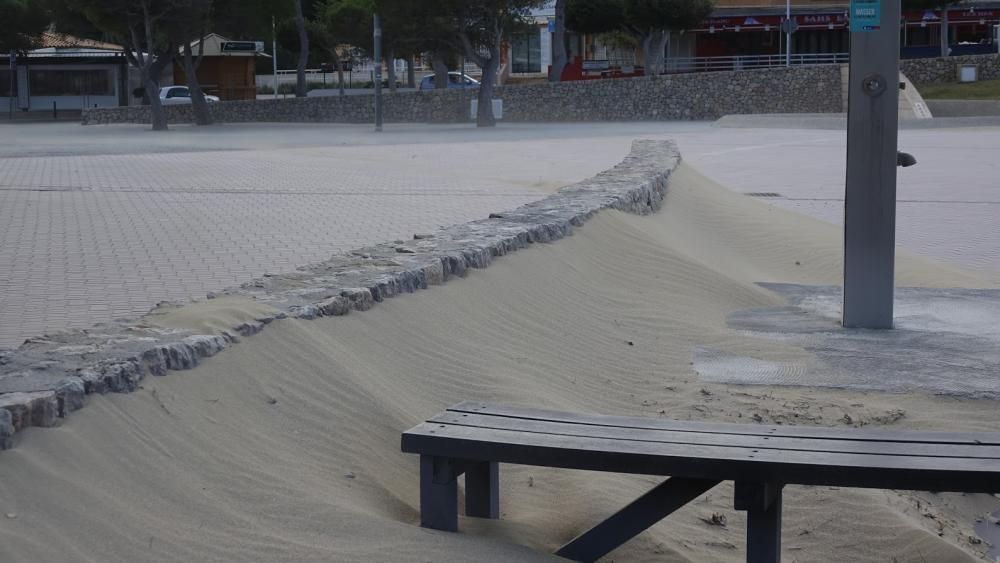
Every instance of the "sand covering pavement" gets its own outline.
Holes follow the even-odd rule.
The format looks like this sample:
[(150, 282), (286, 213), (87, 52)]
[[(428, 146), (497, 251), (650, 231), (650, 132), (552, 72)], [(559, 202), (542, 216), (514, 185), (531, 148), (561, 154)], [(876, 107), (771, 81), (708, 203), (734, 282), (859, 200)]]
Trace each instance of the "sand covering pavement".
[[(23, 431), (16, 448), (0, 455), (0, 561), (486, 561), (539, 559), (651, 487), (658, 478), (523, 467), (501, 467), (501, 521), (460, 520), (461, 534), (434, 532), (418, 528), (417, 458), (399, 453), (399, 433), (459, 399), (481, 399), (544, 407), (701, 420), (1000, 431), (996, 403), (941, 397), (795, 388), (722, 386), (700, 383), (690, 364), (693, 348), (706, 345), (771, 361), (798, 358), (808, 353), (778, 342), (751, 338), (725, 328), (725, 316), (738, 309), (779, 305), (781, 300), (753, 282), (838, 283), (841, 251), (839, 229), (724, 190), (684, 165), (673, 175), (664, 210), (646, 218), (604, 211), (566, 240), (522, 250), (458, 281), (387, 301), (368, 313), (310, 321), (284, 320), (193, 370), (145, 380), (136, 394), (99, 396), (59, 428)], [(972, 561), (988, 548), (970, 541), (974, 519), (1000, 508), (995, 497), (794, 487), (786, 490), (783, 548), (788, 561)], [(613, 553), (614, 561), (743, 561), (744, 520), (732, 507), (731, 485), (725, 483)], [(218, 330), (261, 307), (238, 299), (221, 299), (166, 312), (155, 319), (165, 325)], [(904, 255), (898, 260), (900, 285), (991, 287), (976, 275)]]

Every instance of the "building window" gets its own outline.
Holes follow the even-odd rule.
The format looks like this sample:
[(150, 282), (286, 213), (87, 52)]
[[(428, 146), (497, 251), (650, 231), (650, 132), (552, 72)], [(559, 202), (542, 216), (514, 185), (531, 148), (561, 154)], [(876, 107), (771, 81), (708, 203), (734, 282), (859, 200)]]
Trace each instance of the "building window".
[(512, 58), (512, 73), (539, 73), (542, 71), (541, 66), (541, 40), (540, 33), (534, 33), (516, 36), (512, 38), (511, 46)]
[(78, 96), (82, 95), (105, 96), (114, 95), (114, 86), (111, 71), (106, 69), (96, 69), (92, 70), (30, 70), (29, 75), (30, 93), (35, 96)]
[(0, 97), (6, 97), (10, 96), (12, 84), (11, 81), (11, 74), (10, 70), (6, 69), (0, 69)]

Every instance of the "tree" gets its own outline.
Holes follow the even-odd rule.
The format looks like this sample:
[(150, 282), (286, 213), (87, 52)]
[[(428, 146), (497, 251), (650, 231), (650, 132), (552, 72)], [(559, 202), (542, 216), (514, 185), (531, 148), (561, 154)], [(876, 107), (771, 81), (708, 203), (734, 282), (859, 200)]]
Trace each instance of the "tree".
[(160, 76), (177, 54), (178, 45), (174, 31), (181, 20), (188, 15), (192, 0), (66, 0), (67, 6), (73, 11), (84, 16), (93, 26), (125, 46), (125, 54), (131, 64), (140, 70), (143, 85), (150, 103), (153, 130), (167, 130), (166, 116), (158, 95)]
[(556, 0), (555, 5), (555, 28), (552, 37), (552, 48), (553, 60), (549, 80), (552, 82), (559, 82), (568, 60), (566, 45), (566, 0)]
[(294, 19), (294, 10), (291, 2), (287, 1), (263, 0), (213, 0), (212, 31), (235, 40), (259, 40), (272, 35), (272, 21), (285, 22)]
[(0, 0), (0, 26), (0, 52), (17, 52), (31, 49), (33, 39), (49, 26), (50, 20), (46, 9), (39, 2), (32, 0)]
[(579, 33), (596, 34), (625, 29), (626, 25), (624, 13), (624, 0), (567, 0), (567, 27)]
[(344, 86), (343, 62), (341, 49), (343, 45), (349, 45), (370, 50), (372, 39), (371, 31), (373, 23), (372, 17), (374, 8), (371, 0), (325, 0), (317, 5), (316, 21), (311, 21), (309, 29), (316, 45), (330, 56), (337, 68), (339, 92), (341, 96), (345, 95)]
[[(197, 74), (204, 52), (204, 39), (211, 25), (211, 18), (213, 10), (213, 0), (187, 0), (187, 8), (185, 16), (174, 19), (175, 24), (171, 32), (175, 38), (175, 42), (182, 45), (181, 51), (176, 58), (184, 69), (185, 77), (191, 97), (192, 111), (196, 125), (203, 126), (212, 124), (212, 120), (207, 101), (201, 87)], [(192, 43), (195, 39), (198, 43), (199, 52), (197, 57), (194, 56)]]
[(948, 57), (950, 53), (949, 22), (949, 11), (950, 7), (961, 2), (961, 0), (903, 0), (902, 7), (905, 10), (936, 10), (940, 12), (940, 57)]
[(647, 77), (654, 77), (662, 72), (666, 45), (672, 31), (682, 31), (694, 27), (710, 15), (714, 7), (712, 0), (567, 0), (567, 18), (569, 27), (582, 33), (624, 32), (633, 37), (642, 48)]
[(380, 15), (383, 32), (383, 44), (390, 67), (388, 76), (391, 90), (395, 88), (395, 70), (391, 63), (396, 58), (403, 58), (407, 60), (408, 83), (414, 88), (415, 82), (413, 59), (417, 55), (430, 52), (432, 65), (435, 71), (435, 88), (447, 88), (447, 60), (455, 58), (455, 54), (462, 51), (463, 47), (456, 34), (455, 3), (449, 0), (431, 0), (420, 2), (409, 0), (374, 0), (374, 8)]
[(296, 97), (306, 97), (308, 88), (307, 86), (305, 72), (308, 63), (309, 55), (309, 38), (306, 21), (306, 17), (303, 8), (302, 0), (293, 0), (295, 11), (295, 19), (294, 19), (299, 41), (299, 52), (297, 68)]
[(457, 16), (456, 26), (457, 32), (466, 56), (482, 69), (482, 78), (478, 93), (477, 127), (491, 127), (497, 125), (492, 106), (493, 92), (500, 63), (503, 38), (527, 23), (527, 17), (531, 8), (539, 7), (544, 4), (544, 0), (459, 0), (451, 3), (451, 13)]

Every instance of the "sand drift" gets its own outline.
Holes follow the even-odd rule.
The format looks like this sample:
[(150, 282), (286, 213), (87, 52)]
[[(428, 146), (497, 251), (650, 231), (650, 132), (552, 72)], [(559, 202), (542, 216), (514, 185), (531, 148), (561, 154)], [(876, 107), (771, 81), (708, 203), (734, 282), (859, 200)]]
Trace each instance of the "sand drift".
[[(417, 461), (399, 452), (399, 433), (450, 404), (467, 399), (616, 414), (767, 424), (868, 425), (937, 430), (1000, 430), (995, 401), (912, 391), (906, 394), (814, 387), (728, 384), (703, 380), (693, 365), (695, 350), (710, 349), (781, 366), (815, 361), (807, 347), (728, 326), (739, 311), (778, 309), (789, 302), (760, 282), (829, 287), (840, 282), (840, 229), (769, 206), (715, 185), (684, 165), (670, 143), (639, 143), (622, 166), (530, 206), (406, 242), (365, 249), (290, 274), (265, 278), (186, 307), (162, 307), (138, 322), (35, 340), (4, 358), (2, 382), (24, 384), (32, 373), (84, 386), (84, 394), (59, 396), (58, 388), (4, 394), (10, 414), (11, 397), (34, 397), (56, 411), (20, 410), (12, 449), (0, 453), (0, 561), (172, 561), (547, 560), (551, 551), (657, 483), (657, 479), (523, 467), (503, 468), (501, 521), (462, 520), (460, 535), (419, 529)], [(974, 532), (1000, 504), (995, 497), (791, 487), (786, 491), (784, 551), (789, 559), (829, 561), (959, 561), (980, 559), (990, 548)], [(742, 561), (745, 521), (732, 507), (731, 486), (725, 484), (614, 552), (614, 560)], [(901, 253), (898, 260), (899, 284), (916, 288), (993, 288), (973, 274)], [(63, 420), (72, 399), (88, 405)]]

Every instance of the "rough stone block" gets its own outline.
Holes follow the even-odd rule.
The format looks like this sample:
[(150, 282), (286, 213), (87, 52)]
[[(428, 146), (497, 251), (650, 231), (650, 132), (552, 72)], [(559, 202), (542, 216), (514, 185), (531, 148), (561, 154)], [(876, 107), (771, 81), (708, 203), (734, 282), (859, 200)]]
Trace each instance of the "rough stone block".
[(348, 299), (353, 309), (359, 311), (366, 311), (374, 307), (375, 301), (370, 290), (365, 288), (351, 288), (342, 290), (342, 296)]
[(67, 377), (55, 390), (57, 400), (58, 416), (64, 418), (70, 413), (84, 407), (86, 402), (86, 386), (84, 380), (79, 377)]
[(352, 306), (350, 301), (347, 297), (341, 296), (334, 296), (316, 305), (320, 313), (324, 316), (342, 316), (347, 315), (350, 311)]
[(13, 445), (12, 437), (15, 431), (13, 424), (13, 418), (11, 412), (5, 409), (0, 409), (0, 450), (9, 449)]
[(18, 432), (30, 426), (45, 427), (51, 427), (57, 425), (59, 409), (57, 397), (55, 391), (45, 391), (30, 393), (11, 393), (0, 396), (0, 408), (9, 412), (13, 429)]

